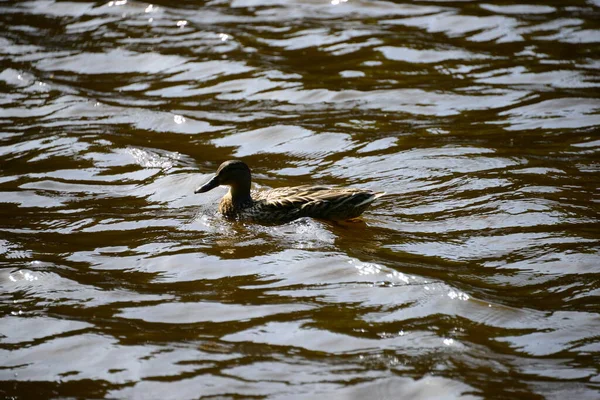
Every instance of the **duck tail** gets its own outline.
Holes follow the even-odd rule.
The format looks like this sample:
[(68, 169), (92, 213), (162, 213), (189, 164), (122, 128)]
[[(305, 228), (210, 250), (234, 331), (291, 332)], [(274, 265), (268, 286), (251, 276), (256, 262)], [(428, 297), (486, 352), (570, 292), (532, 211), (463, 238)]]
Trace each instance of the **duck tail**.
[(386, 195), (386, 192), (376, 192), (378, 193), (374, 193), (370, 196), (361, 202), (357, 204), (356, 203), (356, 207), (361, 207), (359, 206), (367, 205), (371, 203), (375, 200), (381, 197)]

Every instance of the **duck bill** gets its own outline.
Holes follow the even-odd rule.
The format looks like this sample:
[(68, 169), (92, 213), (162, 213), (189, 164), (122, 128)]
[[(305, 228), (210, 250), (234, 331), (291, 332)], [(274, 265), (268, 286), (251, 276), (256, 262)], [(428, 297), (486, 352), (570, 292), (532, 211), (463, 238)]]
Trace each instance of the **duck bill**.
[(204, 193), (209, 191), (219, 186), (219, 181), (217, 176), (214, 176), (212, 179), (194, 191), (195, 194)]

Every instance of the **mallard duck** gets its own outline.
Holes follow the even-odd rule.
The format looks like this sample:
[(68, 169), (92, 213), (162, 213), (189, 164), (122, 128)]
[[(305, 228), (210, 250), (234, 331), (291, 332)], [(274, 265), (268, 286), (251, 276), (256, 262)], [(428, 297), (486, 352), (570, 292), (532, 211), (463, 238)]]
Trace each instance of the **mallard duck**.
[(285, 223), (303, 217), (331, 220), (346, 220), (355, 218), (362, 214), (371, 203), (384, 194), (362, 189), (344, 188), (332, 188), (324, 186), (316, 186), (306, 185), (294, 187), (285, 187), (251, 194), (251, 170), (244, 162), (237, 160), (223, 162), (219, 167), (214, 177), (197, 189), (193, 193), (204, 193), (222, 185), (230, 186), (230, 190), (222, 199), (219, 206), (219, 210), (222, 215), (229, 219), (267, 223)]

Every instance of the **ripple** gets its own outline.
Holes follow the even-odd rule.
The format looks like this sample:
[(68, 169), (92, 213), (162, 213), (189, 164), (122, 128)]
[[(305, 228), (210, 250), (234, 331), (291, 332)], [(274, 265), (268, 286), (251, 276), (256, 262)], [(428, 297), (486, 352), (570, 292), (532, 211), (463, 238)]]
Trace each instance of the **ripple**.
[(441, 61), (452, 60), (465, 60), (484, 59), (489, 57), (487, 56), (474, 54), (460, 50), (448, 50), (434, 49), (428, 50), (418, 49), (414, 49), (403, 47), (383, 46), (375, 49), (382, 52), (387, 59), (414, 63), (437, 63)]
[(255, 69), (241, 62), (222, 60), (213, 60), (215, 61), (195, 62), (190, 62), (170, 68), (169, 72), (177, 72), (177, 73), (163, 80), (166, 82), (206, 82), (215, 78), (230, 75), (234, 75), (249, 72)]
[(234, 154), (237, 157), (244, 157), (252, 154), (265, 153), (276, 153), (302, 155), (310, 157), (322, 157), (327, 154), (337, 151), (343, 151), (352, 149), (354, 145), (349, 135), (338, 133), (316, 133), (304, 128), (293, 126), (278, 125), (251, 131), (233, 134), (226, 137), (213, 140), (214, 144), (221, 147), (238, 147)]
[[(2, 375), (4, 379), (15, 379), (27, 381), (50, 380), (55, 376), (61, 376), (61, 380), (68, 381), (87, 379), (99, 379), (107, 381), (130, 382), (139, 380), (145, 377), (150, 377), (175, 375), (195, 370), (196, 366), (190, 363), (196, 357), (216, 360), (225, 359), (229, 356), (212, 355), (192, 348), (175, 350), (157, 346), (133, 346), (121, 345), (110, 338), (95, 334), (85, 334), (77, 336), (58, 338), (17, 351), (0, 350), (0, 354), (7, 363)], [(81, 350), (91, 346), (105, 349), (104, 351), (87, 357), (81, 357)], [(57, 364), (50, 370), (45, 363), (39, 363), (35, 361), (47, 357), (50, 353)], [(171, 368), (170, 372), (163, 369), (165, 361), (180, 366)]]
[(147, 394), (154, 395), (164, 399), (196, 399), (199, 393), (209, 396), (231, 395), (231, 393), (238, 393), (246, 397), (268, 396), (268, 393), (286, 391), (287, 385), (282, 383), (261, 383), (261, 385), (252, 385), (242, 380), (210, 374), (209, 373), (185, 379), (186, 385), (175, 394), (173, 392), (170, 384), (164, 382), (147, 380), (136, 384), (135, 387), (111, 391), (110, 396), (122, 398), (135, 398), (138, 396), (143, 397)]
[(454, 11), (448, 11), (439, 13), (433, 16), (417, 17), (382, 21), (387, 24), (400, 25), (423, 28), (428, 32), (435, 33), (441, 32), (451, 37), (463, 37), (471, 41), (478, 42), (495, 41), (499, 43), (514, 42), (518, 42), (523, 41), (522, 36), (517, 33), (518, 31), (519, 22), (514, 18), (502, 16), (490, 16), (486, 17), (465, 15), (456, 15)]
[(594, 126), (600, 124), (600, 115), (597, 114), (600, 107), (600, 100), (585, 98), (563, 98), (543, 101), (529, 105), (518, 107), (498, 114), (509, 117), (510, 125), (504, 128), (508, 130), (521, 130), (541, 128), (548, 129), (580, 128)]
[(307, 0), (295, 2), (291, 4), (284, 0), (233, 0), (230, 7), (239, 8), (252, 8), (260, 6), (283, 6), (280, 12), (287, 11), (294, 15), (299, 13), (317, 16), (324, 13), (338, 16), (340, 15), (355, 16), (356, 14), (374, 17), (379, 17), (393, 15), (419, 15), (433, 13), (441, 10), (441, 7), (427, 5), (399, 4), (384, 1), (378, 2), (363, 1), (341, 2), (337, 4), (330, 2), (330, 4)]
[[(116, 303), (170, 300), (173, 296), (164, 294), (159, 295), (143, 294), (121, 289), (106, 291), (87, 284), (63, 277), (55, 273), (42, 271), (43, 267), (50, 267), (46, 265), (33, 263), (37, 270), (29, 269), (21, 269), (8, 275), (8, 278), (0, 277), (0, 284), (8, 292), (13, 293), (23, 291), (27, 293), (26, 298), (37, 301), (37, 305), (50, 307), (58, 301), (62, 306), (95, 307)], [(30, 310), (27, 304), (20, 308), (17, 303), (14, 307), (26, 313)], [(75, 324), (67, 326), (81, 326)]]
[(480, 7), (486, 10), (490, 11), (494, 13), (511, 14), (521, 15), (526, 14), (544, 14), (556, 12), (556, 8), (550, 6), (542, 5), (533, 5), (529, 4), (525, 5), (507, 5), (481, 4)]
[(490, 84), (499, 85), (548, 85), (556, 88), (599, 87), (600, 83), (591, 81), (591, 77), (586, 74), (574, 71), (561, 70), (541, 73), (528, 73), (524, 67), (517, 67), (502, 71), (493, 71), (492, 73), (478, 74), (480, 76), (476, 81)]
[(188, 303), (171, 303), (145, 307), (140, 307), (123, 309), (119, 315), (119, 317), (131, 319), (140, 319), (148, 322), (175, 323), (216, 322), (216, 323), (232, 321), (249, 320), (285, 313), (285, 314), (303, 311), (310, 310), (314, 307), (299, 305), (294, 305), (248, 306), (231, 304), (209, 303), (200, 304), (195, 302)]
[[(414, 243), (393, 247), (398, 250), (402, 250), (422, 254), (435, 255), (454, 260), (462, 260), (471, 259), (475, 260), (488, 259), (504, 259), (510, 255), (514, 257), (518, 252), (527, 255), (535, 254), (534, 247), (547, 247), (552, 244), (575, 243), (588, 243), (592, 241), (581, 238), (573, 238), (567, 239), (550, 235), (533, 233), (529, 234), (492, 235), (488, 236), (472, 237), (463, 243), (450, 244), (434, 243)], [(530, 259), (516, 263), (511, 263), (504, 266), (509, 268), (530, 269), (535, 269), (540, 272), (544, 272), (540, 267), (533, 264), (542, 263), (544, 259), (555, 260), (558, 265), (565, 261), (557, 258), (559, 254), (551, 253), (543, 257)], [(537, 213), (529, 217), (532, 221), (528, 223), (521, 222), (516, 226), (533, 225), (533, 221), (541, 216)], [(473, 224), (469, 225), (462, 223), (463, 228), (475, 230), (477, 226)], [(575, 257), (585, 258), (582, 254)], [(594, 257), (592, 256), (589, 261), (591, 262)], [(479, 230), (485, 230), (482, 226)]]
[(3, 337), (0, 341), (5, 344), (8, 343), (16, 343), (29, 342), (41, 339), (81, 330), (94, 326), (86, 322), (74, 321), (68, 321), (44, 317), (38, 317), (28, 318), (7, 316), (2, 319), (2, 328), (0, 328), (0, 333)]
[(304, 349), (332, 354), (341, 353), (349, 353), (377, 349), (389, 350), (399, 348), (406, 350), (417, 347), (440, 347), (444, 345), (431, 334), (416, 332), (412, 335), (398, 336), (385, 339), (370, 339), (353, 337), (303, 326), (302, 321), (297, 322), (271, 322), (257, 328), (226, 335), (222, 338), (224, 341), (237, 342), (266, 343), (275, 346), (286, 346), (299, 347)]
[[(71, 71), (83, 74), (106, 74), (129, 73), (158, 73), (185, 63), (188, 60), (180, 56), (168, 55), (164, 55), (156, 53), (138, 53), (131, 51), (120, 49), (109, 50), (105, 53), (82, 53), (60, 58), (51, 58), (39, 61), (36, 68), (46, 71)], [(113, 60), (119, 59), (118, 63)]]
[(351, 90), (337, 91), (322, 89), (306, 90), (291, 88), (284, 90), (273, 90), (262, 93), (251, 94), (249, 100), (272, 100), (297, 104), (316, 104), (320, 103), (369, 110), (373, 109), (391, 112), (402, 112), (411, 114), (445, 116), (456, 115), (465, 110), (486, 110), (505, 107), (514, 104), (521, 98), (525, 96), (527, 92), (507, 91), (498, 95), (486, 95), (472, 96), (447, 93), (443, 94), (414, 89), (380, 90), (373, 90), (366, 92)]
[(22, 2), (18, 5), (29, 13), (46, 15), (78, 17), (86, 14), (93, 8), (92, 4), (69, 2), (59, 3), (49, 0), (38, 0), (36, 1), (28, 1)]
[(460, 382), (453, 380), (430, 375), (427, 375), (420, 379), (393, 378), (372, 382), (355, 387), (342, 389), (333, 394), (334, 398), (339, 394), (343, 399), (346, 396), (353, 398), (360, 398), (373, 397), (381, 399), (392, 398), (397, 396), (401, 398), (426, 399), (440, 397), (459, 398), (467, 400), (472, 400), (481, 398), (473, 394), (473, 388)]
[(259, 39), (270, 46), (283, 48), (289, 51), (294, 50), (305, 49), (309, 47), (320, 47), (348, 41), (355, 38), (363, 36), (371, 36), (371, 31), (347, 30), (339, 32), (331, 32), (327, 29), (309, 29), (295, 32), (291, 38), (276, 40), (271, 39), (269, 40)]
[[(563, 351), (566, 348), (572, 347), (578, 343), (583, 339), (589, 336), (591, 332), (597, 332), (600, 325), (596, 314), (580, 313), (556, 312), (546, 317), (547, 322), (538, 328), (538, 332), (516, 336), (511, 336), (497, 339), (498, 341), (510, 343), (513, 347), (530, 355), (539, 356), (546, 356)], [(561, 373), (557, 374), (558, 371), (547, 370), (544, 374), (543, 369), (539, 369), (538, 373), (560, 379), (565, 377), (566, 369)], [(569, 379), (573, 379), (573, 375), (585, 376), (589, 376), (595, 373), (591, 370), (584, 371), (580, 370), (571, 371)]]
[(391, 155), (348, 157), (334, 164), (321, 173), (325, 173), (352, 180), (368, 178), (378, 181), (386, 185), (386, 191), (391, 193), (395, 191), (402, 192), (423, 188), (434, 183), (434, 178), (449, 177), (457, 173), (469, 173), (499, 169), (519, 165), (518, 161), (497, 157), (486, 157), (482, 155), (491, 153), (489, 149), (478, 149), (466, 147), (418, 149), (405, 151), (399, 151)]

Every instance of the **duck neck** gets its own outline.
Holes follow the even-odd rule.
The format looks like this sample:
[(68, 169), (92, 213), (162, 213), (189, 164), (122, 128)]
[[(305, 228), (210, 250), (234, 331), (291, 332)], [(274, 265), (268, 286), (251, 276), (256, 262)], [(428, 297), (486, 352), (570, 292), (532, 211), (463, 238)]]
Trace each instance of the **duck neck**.
[(230, 195), (234, 206), (237, 207), (246, 206), (244, 205), (252, 204), (252, 199), (250, 193), (250, 182), (244, 183), (239, 183), (230, 187)]

